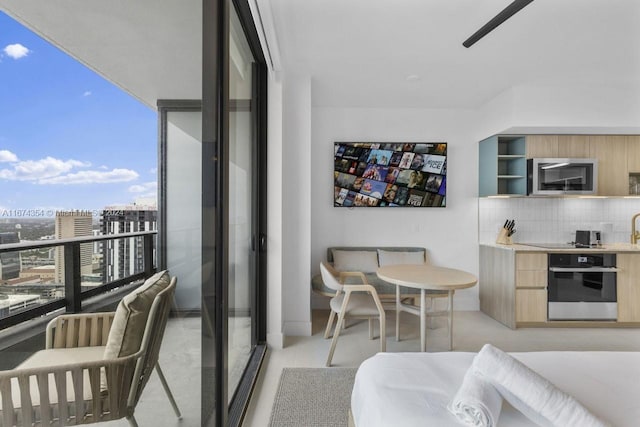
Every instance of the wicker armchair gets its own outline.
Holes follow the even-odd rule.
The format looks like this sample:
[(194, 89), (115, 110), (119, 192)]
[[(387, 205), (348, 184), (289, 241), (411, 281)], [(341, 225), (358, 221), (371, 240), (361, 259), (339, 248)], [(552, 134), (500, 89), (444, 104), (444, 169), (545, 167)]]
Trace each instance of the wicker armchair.
[[(46, 349), (38, 352), (13, 370), (0, 372), (0, 427), (29, 426), (61, 426), (86, 424), (126, 418), (132, 426), (138, 426), (134, 416), (134, 410), (151, 372), (155, 368), (177, 416), (181, 416), (158, 363), (158, 355), (176, 285), (176, 278), (172, 278), (167, 286), (154, 296), (148, 312), (138, 351), (122, 357), (108, 358), (105, 353), (115, 316), (119, 312), (62, 315), (52, 320), (46, 328)], [(121, 310), (122, 301), (117, 310)]]

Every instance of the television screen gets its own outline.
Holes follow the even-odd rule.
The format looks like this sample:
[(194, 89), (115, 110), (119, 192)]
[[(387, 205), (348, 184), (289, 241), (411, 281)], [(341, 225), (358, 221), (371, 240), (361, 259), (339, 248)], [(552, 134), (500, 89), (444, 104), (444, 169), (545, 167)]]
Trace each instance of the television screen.
[(368, 143), (334, 142), (334, 207), (446, 207), (446, 167), (447, 143), (439, 142), (415, 143)]

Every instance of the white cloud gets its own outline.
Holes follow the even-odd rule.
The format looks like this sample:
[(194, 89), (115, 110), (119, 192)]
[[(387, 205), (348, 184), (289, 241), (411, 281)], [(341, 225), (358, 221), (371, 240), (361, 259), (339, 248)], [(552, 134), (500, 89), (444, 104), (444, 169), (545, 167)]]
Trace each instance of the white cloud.
[(4, 169), (0, 170), (0, 178), (9, 180), (26, 181), (37, 181), (48, 178), (55, 177), (68, 172), (75, 167), (87, 167), (91, 164), (71, 159), (67, 160), (61, 160), (49, 156), (43, 159), (35, 160), (20, 161), (12, 165), (12, 169)]
[(93, 184), (127, 182), (135, 180), (139, 177), (138, 173), (130, 169), (118, 168), (110, 169), (103, 165), (98, 167), (99, 170), (83, 170), (77, 171), (78, 168), (90, 168), (91, 163), (72, 159), (66, 160), (57, 159), (49, 156), (38, 160), (19, 161), (16, 155), (6, 150), (0, 150), (0, 162), (12, 162), (11, 166), (0, 170), (0, 179), (15, 181), (26, 181), (38, 184)]
[(83, 93), (83, 97), (87, 97), (92, 95), (92, 92), (90, 91), (86, 91)]
[(138, 178), (138, 173), (129, 169), (114, 169), (110, 171), (80, 171), (76, 173), (72, 173), (38, 180), (38, 183), (43, 184), (61, 184), (65, 185), (72, 184), (94, 184), (126, 182), (134, 180)]
[(149, 171), (150, 174), (157, 174), (158, 170), (157, 168), (151, 168)]
[(17, 43), (15, 44), (11, 44), (6, 46), (3, 50), (6, 55), (16, 60), (27, 56), (31, 51), (23, 45)]
[(15, 154), (10, 151), (6, 150), (0, 150), (0, 162), (17, 162), (18, 158)]
[(155, 182), (148, 182), (146, 183), (133, 185), (129, 187), (128, 191), (132, 193), (145, 193), (149, 194), (149, 193), (153, 192), (154, 195), (157, 188), (157, 182), (153, 181)]

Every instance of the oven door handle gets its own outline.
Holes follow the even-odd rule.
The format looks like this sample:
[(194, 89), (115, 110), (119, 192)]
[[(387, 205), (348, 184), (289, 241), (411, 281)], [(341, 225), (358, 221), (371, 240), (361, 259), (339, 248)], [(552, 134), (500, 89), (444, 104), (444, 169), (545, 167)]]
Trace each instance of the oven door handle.
[(555, 272), (591, 272), (614, 273), (620, 271), (617, 267), (593, 267), (583, 268), (575, 267), (571, 268), (559, 267), (550, 267), (548, 271)]

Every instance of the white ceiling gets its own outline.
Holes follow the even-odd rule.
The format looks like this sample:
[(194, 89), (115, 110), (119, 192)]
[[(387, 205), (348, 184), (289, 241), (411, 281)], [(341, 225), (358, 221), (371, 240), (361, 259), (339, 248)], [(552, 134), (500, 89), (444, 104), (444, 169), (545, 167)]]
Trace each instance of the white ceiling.
[[(640, 0), (536, 0), (470, 49), (463, 48), (461, 42), (512, 1), (510, 0), (257, 0), (263, 19), (272, 17), (279, 46), (269, 49), (282, 55), (273, 62), (282, 64), (283, 71), (311, 74), (314, 106), (331, 106), (453, 108), (476, 108), (506, 89), (522, 85), (606, 85), (638, 90), (640, 71)], [(201, 95), (202, 0), (0, 0), (0, 8), (19, 20), (148, 105), (154, 107), (157, 99), (199, 99)], [(417, 80), (407, 81), (409, 75), (419, 76)]]
[[(462, 42), (512, 1), (509, 0), (270, 0), (284, 69), (312, 75), (313, 105), (328, 106), (454, 108), (476, 108), (510, 87), (521, 85), (607, 84), (628, 85), (637, 91), (640, 72), (640, 0), (536, 0), (469, 49), (463, 47)], [(407, 81), (409, 75), (417, 75), (420, 79)]]

